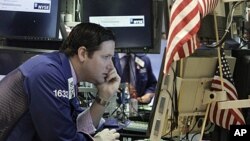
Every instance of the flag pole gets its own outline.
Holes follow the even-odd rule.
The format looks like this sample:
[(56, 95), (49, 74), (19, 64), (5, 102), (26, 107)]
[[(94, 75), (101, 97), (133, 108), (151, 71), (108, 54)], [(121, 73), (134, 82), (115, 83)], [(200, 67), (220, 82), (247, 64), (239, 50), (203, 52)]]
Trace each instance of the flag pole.
[[(202, 141), (203, 136), (204, 132), (207, 119), (210, 107), (211, 107), (211, 103), (208, 103), (206, 110), (205, 116), (202, 124), (202, 127), (199, 141)], [(220, 47), (217, 47), (218, 59), (219, 64), (220, 68), (219, 66), (220, 75), (222, 90), (224, 90), (223, 79), (222, 73), (221, 60)], [(218, 30), (217, 19), (217, 15), (215, 11), (213, 13), (214, 21), (215, 31), (216, 41), (218, 44), (219, 40)]]

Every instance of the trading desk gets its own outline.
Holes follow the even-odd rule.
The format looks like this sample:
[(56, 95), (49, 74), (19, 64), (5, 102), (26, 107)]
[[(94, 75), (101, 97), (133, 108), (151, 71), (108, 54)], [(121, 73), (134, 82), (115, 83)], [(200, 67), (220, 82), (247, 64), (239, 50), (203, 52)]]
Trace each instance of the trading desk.
[[(138, 116), (134, 117), (129, 117), (125, 122), (123, 121), (119, 121), (119, 120), (114, 118), (110, 118), (107, 120), (105, 120), (109, 122), (105, 128), (115, 128), (120, 134), (120, 140), (123, 141), (149, 141), (150, 135), (149, 133), (150, 129), (148, 129), (150, 122), (151, 112), (151, 108), (153, 107), (146, 105), (140, 105), (138, 108)], [(175, 137), (171, 138), (167, 137), (163, 137), (162, 139), (161, 137), (161, 141), (165, 141), (176, 140), (175, 138), (178, 140), (178, 137)], [(141, 123), (139, 122), (142, 122), (142, 125), (137, 125)], [(133, 123), (132, 126), (128, 123)], [(147, 126), (145, 127), (145, 122)], [(135, 125), (134, 123), (135, 121)], [(141, 130), (140, 128), (141, 126)], [(108, 121), (109, 120), (111, 121)], [(112, 126), (114, 127), (111, 127)]]

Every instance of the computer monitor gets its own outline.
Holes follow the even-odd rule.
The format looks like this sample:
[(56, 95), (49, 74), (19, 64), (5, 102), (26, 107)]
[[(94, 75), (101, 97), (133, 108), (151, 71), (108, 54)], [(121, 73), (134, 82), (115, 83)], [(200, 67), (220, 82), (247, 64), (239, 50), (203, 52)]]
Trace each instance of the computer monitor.
[(25, 47), (26, 45), (30, 47), (29, 43), (32, 43), (32, 48), (39, 48), (39, 41), (56, 41), (60, 40), (59, 35), (60, 0), (41, 0), (37, 1), (29, 0), (25, 1), (17, 0), (12, 1), (1, 1), (0, 6), (0, 15), (1, 19), (0, 26), (0, 38), (6, 39), (6, 46), (20, 46)]
[[(236, 50), (232, 50), (232, 56), (233, 56), (237, 58), (235, 66), (235, 70), (233, 76), (235, 84), (238, 94), (238, 98), (241, 99), (248, 99), (250, 94), (250, 90), (249, 86), (250, 82), (250, 50), (248, 49), (234, 49)], [(243, 108), (242, 111), (244, 117), (245, 117), (247, 124), (249, 124), (250, 122), (250, 117), (249, 112), (250, 108)]]
[(26, 1), (16, 0), (14, 1), (1, 1), (0, 6), (0, 15), (1, 19), (0, 26), (0, 36), (5, 38), (18, 39), (41, 40), (50, 40), (58, 38), (59, 28), (59, 22), (58, 24), (59, 18), (58, 14), (59, 8), (59, 0), (46, 0), (32, 1), (30, 0)]
[(161, 34), (164, 4), (163, 1), (153, 0), (101, 0), (97, 1), (89, 0), (82, 0), (81, 22), (91, 22), (99, 24), (110, 29), (115, 33), (116, 37), (116, 51), (119, 52), (148, 53), (159, 53), (160, 51)]
[[(210, 90), (211, 83), (215, 70), (217, 61), (217, 57), (213, 56), (209, 56), (207, 53), (207, 56), (191, 56), (183, 59), (179, 61), (173, 63), (168, 74), (163, 74), (164, 56), (163, 58), (161, 70), (158, 80), (157, 90), (154, 102), (153, 107), (151, 118), (151, 122), (149, 123), (148, 134), (151, 137), (172, 137), (201, 132), (204, 118), (207, 106), (208, 105), (204, 103), (208, 96), (206, 92)], [(231, 57), (227, 57), (229, 62), (230, 68), (234, 68), (235, 58)], [(213, 124), (206, 122), (205, 130), (213, 129)], [(203, 54), (205, 54), (206, 50), (202, 50)], [(208, 51), (209, 55), (212, 52)]]
[(32, 57), (39, 54), (43, 53), (47, 53), (53, 51), (53, 50), (35, 49), (25, 49), (25, 50), (22, 48), (12, 47), (0, 46), (0, 75), (6, 75), (15, 69), (27, 60)]

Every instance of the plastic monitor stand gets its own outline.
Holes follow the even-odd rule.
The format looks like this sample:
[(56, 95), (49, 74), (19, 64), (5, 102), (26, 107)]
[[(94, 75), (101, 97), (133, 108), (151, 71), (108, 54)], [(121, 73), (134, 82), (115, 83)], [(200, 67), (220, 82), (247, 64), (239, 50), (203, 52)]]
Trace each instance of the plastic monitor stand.
[[(182, 76), (183, 79), (180, 80), (185, 81), (191, 81), (191, 79), (196, 78), (200, 79), (200, 78), (204, 79), (205, 78), (209, 78), (213, 77), (214, 72), (216, 65), (217, 57), (199, 57), (197, 60), (197, 57), (189, 57), (184, 59), (184, 67), (182, 67), (187, 69), (184, 69)], [(226, 101), (222, 101), (218, 102), (218, 108), (221, 109), (240, 108), (246, 108), (250, 107), (250, 100), (248, 99), (241, 99), (243, 100)], [(236, 58), (228, 56), (225, 57), (227, 58), (230, 68), (231, 74), (233, 74), (236, 61)], [(188, 67), (190, 66), (197, 66), (195, 67)], [(191, 88), (193, 87), (189, 86), (187, 86)]]
[(68, 36), (68, 34), (66, 30), (64, 22), (63, 22), (61, 18), (60, 23), (59, 30), (60, 34), (59, 35), (61, 34), (63, 40), (65, 40)]

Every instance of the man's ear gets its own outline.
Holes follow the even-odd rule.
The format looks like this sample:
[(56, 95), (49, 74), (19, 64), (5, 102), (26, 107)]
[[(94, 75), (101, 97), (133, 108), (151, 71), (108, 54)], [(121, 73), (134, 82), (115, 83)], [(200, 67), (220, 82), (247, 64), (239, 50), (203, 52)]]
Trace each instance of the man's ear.
[(83, 46), (82, 46), (78, 48), (78, 57), (81, 63), (82, 62), (83, 63), (86, 59), (88, 54), (87, 53), (87, 49)]

